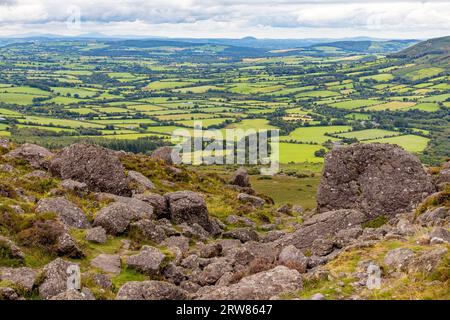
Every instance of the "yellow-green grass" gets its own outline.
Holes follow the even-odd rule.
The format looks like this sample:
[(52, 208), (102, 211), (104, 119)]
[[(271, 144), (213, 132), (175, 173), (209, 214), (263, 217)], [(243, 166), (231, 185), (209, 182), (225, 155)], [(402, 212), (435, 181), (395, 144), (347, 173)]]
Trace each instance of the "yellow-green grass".
[(314, 162), (318, 163), (323, 162), (323, 158), (317, 157), (313, 154), (319, 150), (324, 148), (320, 145), (300, 144), (280, 142), (279, 145), (280, 163), (288, 163), (292, 162), (296, 163), (309, 162)]
[(316, 205), (316, 193), (320, 178), (319, 173), (313, 177), (309, 177), (301, 179), (288, 176), (273, 176), (270, 180), (260, 179), (260, 176), (251, 176), (251, 183), (253, 188), (259, 193), (264, 194), (272, 198), (277, 206), (284, 204), (300, 205), (307, 209), (313, 209)]
[(447, 94), (435, 95), (428, 97), (422, 99), (421, 102), (442, 102), (447, 100), (450, 99), (450, 93)]
[(154, 124), (155, 122), (154, 120), (150, 119), (103, 119), (99, 120), (91, 120), (90, 122), (103, 125), (118, 124), (129, 125), (134, 124), (138, 125), (142, 123), (143, 124)]
[(291, 140), (308, 143), (309, 142), (319, 143), (323, 143), (329, 140), (337, 140), (324, 134), (329, 133), (346, 132), (352, 129), (350, 126), (314, 126), (312, 127), (302, 127), (297, 129), (292, 132), (287, 136), (280, 137), (280, 140), (288, 141)]
[(283, 89), (285, 87), (282, 85), (273, 85), (263, 86), (254, 84), (246, 83), (241, 83), (237, 85), (232, 87), (229, 91), (235, 93), (248, 94), (269, 93)]
[(165, 109), (164, 107), (155, 105), (148, 104), (134, 105), (135, 104), (127, 106), (128, 109), (131, 109), (140, 112), (152, 111), (156, 111)]
[(144, 88), (144, 90), (153, 91), (163, 90), (170, 89), (174, 89), (182, 87), (185, 87), (193, 84), (192, 82), (182, 81), (156, 81), (151, 83)]
[(53, 92), (59, 94), (63, 96), (67, 96), (69, 93), (73, 98), (76, 94), (80, 98), (88, 98), (93, 96), (97, 93), (95, 90), (91, 89), (90, 90), (82, 88), (61, 87), (52, 87)]
[(61, 96), (57, 96), (45, 102), (58, 104), (65, 105), (74, 104), (83, 101), (83, 100), (71, 97)]
[(99, 113), (95, 110), (90, 108), (81, 107), (79, 108), (71, 108), (67, 109), (68, 111), (79, 114), (80, 115), (95, 114)]
[(68, 132), (72, 133), (73, 132), (77, 132), (73, 129), (65, 128), (46, 126), (28, 125), (17, 124), (16, 126), (20, 129), (27, 129), (25, 128), (34, 129), (46, 130), (49, 131), (60, 132), (65, 131), (63, 132)]
[(345, 118), (357, 120), (370, 120), (371, 118), (371, 116), (367, 114), (359, 113), (350, 113), (345, 116)]
[(423, 79), (433, 77), (439, 74), (444, 71), (444, 69), (437, 67), (431, 67), (429, 68), (424, 68), (417, 70), (415, 70), (405, 74), (404, 76), (414, 81)]
[(439, 105), (438, 105), (435, 103), (419, 103), (419, 104), (403, 109), (406, 110), (415, 109), (427, 112), (434, 112), (440, 110)]
[(212, 116), (211, 114), (197, 113), (185, 113), (181, 114), (172, 114), (166, 115), (156, 116), (156, 118), (162, 121), (167, 121), (186, 120), (206, 119), (213, 117)]
[(188, 87), (181, 89), (176, 89), (172, 91), (183, 93), (204, 93), (209, 91), (210, 90), (215, 90), (215, 91), (219, 90), (223, 90), (225, 89), (214, 85), (205, 85), (201, 86), (193, 87)]
[(3, 116), (7, 116), (11, 117), (12, 115), (12, 117), (17, 116), (21, 116), (22, 114), (16, 111), (8, 109), (2, 108), (0, 108), (0, 115)]
[(362, 141), (365, 143), (371, 143), (376, 142), (383, 143), (396, 144), (400, 146), (406, 150), (410, 152), (414, 152), (419, 153), (423, 151), (427, 146), (430, 139), (424, 137), (413, 135), (405, 135), (389, 138), (385, 138), (370, 140)]
[(301, 93), (296, 95), (295, 97), (299, 98), (306, 97), (319, 97), (317, 98), (326, 97), (337, 96), (340, 94), (338, 93), (333, 91), (327, 90), (318, 90), (316, 91), (303, 92)]
[(36, 95), (20, 93), (0, 93), (0, 103), (12, 104), (23, 105), (27, 105), (32, 104), (34, 98), (39, 98), (46, 97), (41, 95)]
[(207, 128), (214, 125), (218, 125), (223, 123), (227, 120), (233, 120), (235, 119), (227, 118), (216, 118), (212, 119), (194, 120), (190, 120), (176, 121), (177, 124), (180, 124), (185, 126), (194, 127), (195, 123), (201, 122), (202, 126), (202, 127)]
[(140, 138), (151, 137), (158, 137), (165, 138), (163, 137), (165, 136), (151, 133), (142, 133), (144, 134), (139, 133), (135, 133), (133, 134), (125, 134), (107, 135), (103, 136), (104, 138), (109, 139), (128, 140), (135, 140)]
[(6, 92), (9, 93), (21, 93), (34, 95), (38, 95), (45, 96), (50, 95), (50, 92), (40, 89), (32, 87), (26, 86), (19, 86), (15, 87), (1, 88), (0, 91), (2, 94)]
[(385, 74), (380, 74), (368, 76), (360, 77), (359, 81), (369, 80), (373, 80), (379, 82), (386, 82), (391, 80), (395, 77), (393, 75), (388, 73), (383, 73)]
[(0, 136), (9, 136), (12, 134), (8, 131), (0, 131)]
[(260, 130), (264, 130), (277, 129), (277, 127), (270, 125), (266, 119), (245, 119), (247, 120), (243, 120), (240, 122), (234, 123), (227, 126), (226, 129), (238, 129), (247, 130), (251, 129)]
[(43, 125), (52, 125), (64, 127), (79, 128), (79, 127), (90, 128), (98, 128), (102, 127), (98, 124), (88, 122), (73, 120), (63, 119), (49, 118), (34, 116), (27, 116), (24, 118), (17, 119), (19, 123), (29, 123)]
[(367, 99), (355, 99), (357, 100), (353, 100), (343, 101), (335, 103), (329, 104), (330, 107), (351, 110), (374, 105), (381, 103), (377, 100)]
[(413, 102), (396, 101), (392, 101), (382, 104), (376, 105), (369, 107), (365, 108), (365, 110), (372, 111), (373, 111), (394, 110), (392, 111), (408, 108), (413, 106), (417, 103)]
[(125, 108), (113, 107), (96, 107), (92, 109), (96, 110), (98, 112), (107, 114), (114, 113), (136, 113), (132, 110), (129, 110)]
[(392, 131), (380, 129), (368, 129), (366, 130), (354, 131), (346, 133), (339, 134), (337, 135), (341, 138), (355, 138), (359, 140), (364, 140), (377, 139), (385, 137), (395, 136), (400, 135), (400, 132), (396, 131)]

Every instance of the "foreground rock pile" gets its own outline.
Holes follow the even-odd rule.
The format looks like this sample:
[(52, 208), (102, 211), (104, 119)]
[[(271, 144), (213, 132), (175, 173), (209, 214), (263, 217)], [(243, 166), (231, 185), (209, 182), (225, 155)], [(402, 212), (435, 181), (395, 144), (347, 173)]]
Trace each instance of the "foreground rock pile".
[[(20, 146), (6, 145), (8, 152), (1, 157), (0, 173), (5, 182), (0, 185), (0, 253), (0, 299), (19, 299), (34, 298), (60, 300), (116, 299), (120, 300), (197, 299), (285, 299), (290, 298), (323, 299), (327, 298), (354, 299), (370, 298), (372, 293), (366, 286), (368, 266), (380, 268), (386, 290), (395, 290), (398, 280), (411, 277), (416, 286), (429, 283), (428, 288), (445, 288), (449, 280), (442, 275), (448, 269), (450, 233), (448, 229), (450, 224), (448, 178), (446, 165), (433, 177), (427, 174), (418, 160), (398, 147), (378, 144), (358, 145), (334, 149), (327, 157), (318, 196), (318, 214), (285, 204), (278, 208), (272, 205), (270, 199), (258, 194), (252, 189), (248, 173), (244, 168), (237, 169), (225, 187), (222, 180), (211, 177), (198, 177), (172, 164), (169, 148), (157, 150), (152, 158), (125, 154), (86, 144), (75, 144), (55, 153), (38, 146), (27, 144)], [(74, 290), (66, 287), (70, 268), (81, 269), (81, 287)], [(335, 288), (332, 294), (322, 291), (322, 285)], [(222, 213), (230, 206), (235, 212)]]

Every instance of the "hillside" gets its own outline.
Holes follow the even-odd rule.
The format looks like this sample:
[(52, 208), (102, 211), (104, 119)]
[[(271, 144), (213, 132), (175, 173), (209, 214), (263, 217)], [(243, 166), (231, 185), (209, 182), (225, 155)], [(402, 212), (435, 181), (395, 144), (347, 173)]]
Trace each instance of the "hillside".
[(415, 60), (420, 63), (432, 63), (447, 66), (450, 61), (450, 36), (445, 37), (437, 38), (427, 40), (419, 43), (409, 48), (403, 50), (391, 56), (401, 58), (411, 59)]
[[(191, 168), (171, 164), (170, 148), (160, 148), (148, 156), (114, 151), (87, 144), (75, 144), (58, 151), (49, 150), (33, 144), (16, 145), (2, 139), (0, 165), (0, 299), (103, 300), (182, 300), (337, 299), (449, 299), (449, 280), (450, 204), (449, 199), (450, 163), (426, 172), (416, 157), (395, 146), (383, 144), (359, 144), (332, 150), (325, 160), (325, 167), (317, 195), (317, 211), (290, 205), (274, 206), (272, 199), (253, 190), (246, 168), (228, 172), (226, 179)], [(75, 284), (68, 288), (68, 278)]]

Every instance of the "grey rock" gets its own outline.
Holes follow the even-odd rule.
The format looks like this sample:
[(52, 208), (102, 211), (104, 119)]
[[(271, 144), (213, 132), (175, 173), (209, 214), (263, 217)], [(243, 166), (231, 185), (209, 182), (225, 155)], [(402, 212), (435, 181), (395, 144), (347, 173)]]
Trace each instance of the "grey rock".
[(14, 242), (9, 239), (5, 237), (0, 235), (0, 248), (5, 248), (9, 257), (14, 259), (23, 260), (25, 257), (25, 255), (21, 250)]
[(318, 293), (314, 294), (311, 298), (311, 300), (326, 300), (325, 296), (324, 295), (320, 293)]
[(127, 261), (127, 265), (131, 268), (135, 269), (145, 274), (150, 275), (155, 275), (159, 274), (162, 264), (166, 258), (164, 254), (156, 248), (148, 246), (144, 246), (139, 254), (128, 257)]
[(221, 287), (214, 287), (211, 291), (199, 296), (199, 300), (265, 300), (282, 293), (292, 292), (302, 289), (303, 284), (301, 275), (296, 271), (283, 266), (277, 266), (276, 268), (249, 276), (242, 279), (237, 283), (229, 286)]
[(39, 293), (42, 298), (47, 299), (57, 295), (66, 291), (67, 289), (68, 268), (72, 265), (76, 265), (76, 264), (66, 261), (60, 258), (59, 257), (45, 266), (42, 273), (44, 277), (44, 281), (42, 283), (39, 287)]
[(170, 248), (178, 248), (183, 254), (189, 251), (189, 243), (190, 243), (189, 239), (183, 236), (173, 236), (164, 240), (162, 244)]
[(175, 163), (173, 162), (178, 162), (179, 158), (176, 153), (172, 154), (173, 148), (168, 146), (164, 147), (161, 147), (155, 150), (151, 155), (151, 157), (155, 160), (161, 161), (166, 164), (171, 165)]
[(1, 164), (0, 167), (0, 171), (6, 172), (8, 173), (12, 173), (16, 171), (16, 170), (12, 165), (6, 164)]
[(214, 244), (210, 244), (202, 246), (200, 250), (200, 257), (205, 258), (211, 258), (220, 256), (222, 253), (222, 249), (223, 251), (222, 245), (219, 243), (212, 243)]
[(28, 292), (31, 292), (36, 281), (37, 277), (37, 272), (31, 268), (23, 267), (18, 268), (0, 268), (0, 281), (7, 281), (19, 286), (24, 289)]
[(396, 145), (384, 144), (356, 144), (348, 147), (335, 148), (327, 154), (321, 182), (318, 190), (317, 197), (318, 210), (322, 212), (339, 209), (356, 209), (375, 217), (382, 215), (393, 215), (400, 212), (406, 212), (410, 210), (426, 196), (434, 191), (434, 187), (429, 176), (425, 172), (422, 165), (418, 159)]
[(279, 255), (278, 259), (279, 263), (288, 267), (293, 268), (301, 273), (305, 273), (308, 265), (308, 258), (298, 249), (294, 245), (290, 245), (284, 248), (283, 248)]
[(87, 218), (84, 214), (83, 211), (74, 204), (63, 197), (53, 197), (51, 198), (45, 198), (39, 201), (36, 208), (36, 212), (39, 213), (53, 212), (57, 214), (60, 221), (64, 224), (71, 227), (83, 229), (90, 228), (90, 224)]
[(86, 183), (80, 182), (73, 180), (69, 179), (65, 179), (67, 180), (64, 180), (60, 183), (60, 187), (66, 190), (75, 192), (81, 194), (87, 191), (88, 189), (88, 187)]
[(201, 286), (209, 285), (213, 285), (227, 272), (233, 271), (233, 268), (228, 260), (224, 258), (220, 258), (212, 263), (206, 266), (200, 274), (199, 277), (199, 282)]
[(132, 197), (140, 200), (149, 204), (154, 208), (154, 212), (158, 220), (159, 219), (166, 218), (170, 218), (170, 214), (166, 198), (160, 195), (151, 193), (153, 194), (137, 194)]
[(265, 200), (259, 197), (243, 193), (240, 193), (238, 196), (238, 200), (245, 203), (248, 203), (259, 209), (263, 208), (265, 203)]
[(151, 182), (149, 178), (138, 172), (134, 171), (128, 171), (128, 177), (131, 181), (131, 182), (135, 184), (135, 190), (139, 193), (143, 193), (148, 190), (151, 190), (155, 188), (154, 184)]
[(408, 264), (407, 268), (407, 272), (412, 273), (417, 273), (419, 272), (425, 274), (429, 274), (435, 271), (437, 267), (443, 263), (445, 257), (448, 253), (448, 248), (438, 248), (433, 250), (424, 252), (411, 259), (411, 260)]
[(96, 146), (82, 143), (78, 143), (65, 148), (59, 153), (55, 157), (51, 162), (50, 166), (50, 170), (53, 174), (62, 178), (75, 180), (87, 184), (90, 191), (99, 192), (108, 192), (114, 194), (125, 196), (131, 196), (131, 190), (129, 187), (129, 180), (126, 175), (123, 167), (118, 157), (112, 151)]
[(104, 228), (109, 234), (113, 235), (117, 235), (121, 234), (125, 232), (129, 226), (131, 222), (136, 221), (147, 218), (151, 218), (151, 214), (150, 211), (144, 212), (133, 206), (129, 204), (120, 202), (116, 202), (100, 210), (97, 214), (94, 221), (94, 226), (100, 226)]
[(442, 225), (445, 221), (450, 219), (450, 211), (448, 208), (444, 207), (440, 207), (436, 208), (430, 209), (424, 213), (418, 216), (416, 220), (421, 225), (427, 227), (437, 226)]
[(385, 265), (397, 271), (406, 271), (409, 263), (410, 263), (414, 256), (414, 252), (410, 249), (406, 248), (398, 248), (388, 252), (385, 257), (384, 262)]
[(116, 300), (186, 300), (188, 297), (186, 292), (173, 284), (167, 282), (159, 281), (144, 281), (142, 282), (129, 282), (122, 286), (117, 293)]
[(168, 203), (170, 212), (171, 221), (177, 224), (185, 222), (189, 225), (198, 224), (211, 234), (217, 234), (218, 230), (209, 218), (208, 210), (204, 198), (201, 194), (190, 191), (181, 191), (165, 194), (165, 196)]
[(87, 230), (86, 239), (88, 241), (96, 243), (102, 243), (100, 244), (106, 243), (107, 239), (106, 230), (102, 227), (101, 226), (99, 227), (92, 228)]
[(73, 290), (68, 290), (64, 292), (58, 294), (50, 298), (49, 300), (58, 300), (62, 301), (69, 300), (67, 301), (91, 300), (95, 300), (95, 299), (91, 293), (75, 290), (71, 289)]
[(429, 235), (431, 239), (431, 241), (430, 239), (431, 244), (450, 243), (450, 231), (441, 227), (435, 227)]
[(69, 233), (65, 232), (64, 231), (57, 239), (56, 249), (56, 253), (60, 256), (65, 256), (67, 257), (76, 259), (77, 258), (82, 258), (85, 256), (84, 253), (77, 243)]
[(230, 231), (223, 233), (223, 236), (235, 239), (237, 239), (244, 243), (244, 242), (251, 241), (259, 241), (259, 236), (257, 232), (250, 228), (237, 228)]
[(0, 287), (0, 300), (11, 301), (15, 300), (19, 300), (19, 296), (15, 291), (15, 290), (9, 287)]
[(38, 169), (47, 169), (49, 165), (49, 161), (54, 154), (45, 148), (32, 144), (26, 143), (21, 146), (5, 155), (4, 157), (24, 160), (30, 163), (31, 166)]
[(91, 266), (95, 267), (107, 273), (118, 274), (120, 274), (121, 270), (121, 260), (119, 255), (113, 254), (100, 254), (91, 261)]
[(251, 187), (249, 176), (247, 171), (245, 168), (241, 167), (235, 172), (230, 182), (230, 184), (235, 185), (241, 187), (247, 188)]
[(183, 269), (177, 266), (173, 263), (169, 263), (164, 269), (163, 272), (163, 276), (169, 280), (171, 282), (177, 285), (179, 285), (179, 284), (187, 279), (187, 277), (184, 272)]
[(33, 178), (42, 179), (47, 179), (51, 178), (51, 175), (46, 171), (40, 170), (36, 170), (24, 175), (24, 178), (29, 179), (35, 179)]
[(316, 239), (313, 242), (311, 247), (312, 253), (318, 256), (325, 256), (333, 252), (334, 248), (334, 242), (332, 238), (326, 238), (320, 237)]
[(151, 220), (147, 219), (143, 219), (136, 222), (130, 223), (130, 233), (136, 236), (141, 239), (152, 241), (156, 243), (161, 243), (166, 237), (164, 229), (156, 224)]

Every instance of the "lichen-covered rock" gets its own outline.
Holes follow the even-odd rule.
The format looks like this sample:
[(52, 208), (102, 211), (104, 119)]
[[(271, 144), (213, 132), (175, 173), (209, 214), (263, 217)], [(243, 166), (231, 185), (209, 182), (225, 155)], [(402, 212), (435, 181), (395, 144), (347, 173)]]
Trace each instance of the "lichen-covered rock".
[(118, 274), (121, 272), (121, 260), (119, 255), (111, 254), (100, 254), (91, 261), (91, 265), (107, 273)]
[(128, 267), (135, 269), (145, 274), (150, 275), (155, 275), (159, 274), (163, 263), (166, 258), (164, 254), (155, 247), (148, 246), (144, 246), (139, 254), (131, 256), (127, 258), (127, 263)]
[(331, 211), (315, 215), (303, 223), (298, 230), (279, 239), (275, 242), (280, 244), (284, 247), (291, 244), (301, 250), (310, 249), (310, 248), (315, 240), (322, 237), (332, 237), (338, 232), (342, 230), (360, 226), (363, 223), (367, 221), (367, 216), (362, 212), (354, 210), (339, 210), (335, 211)]
[(142, 282), (129, 282), (123, 285), (119, 290), (116, 297), (116, 300), (187, 300), (187, 293), (173, 284), (167, 282), (159, 281), (144, 281)]
[(65, 179), (71, 179), (87, 184), (89, 190), (97, 192), (108, 192), (114, 194), (126, 196), (131, 196), (131, 190), (129, 186), (129, 180), (126, 175), (123, 167), (118, 157), (112, 152), (101, 147), (81, 143), (77, 143), (63, 149), (51, 162), (50, 169), (53, 174)]
[(151, 193), (150, 194), (146, 193), (147, 194), (137, 194), (132, 197), (149, 204), (150, 205), (154, 208), (154, 212), (157, 219), (170, 218), (170, 214), (167, 202), (165, 197), (162, 196), (157, 194)]
[(100, 210), (97, 214), (93, 223), (94, 227), (99, 226), (103, 227), (106, 231), (108, 233), (112, 235), (117, 235), (121, 234), (125, 232), (129, 226), (131, 222), (140, 220), (145, 219), (151, 218), (151, 214), (152, 208), (148, 211), (144, 212), (133, 206), (129, 204), (120, 202), (116, 202)]
[(175, 153), (173, 156), (173, 148), (169, 146), (164, 146), (166, 147), (161, 147), (157, 149), (152, 152), (151, 157), (156, 160), (162, 161), (166, 164), (170, 165), (174, 164), (175, 161), (176, 163), (178, 158)]
[(228, 286), (216, 287), (212, 287), (209, 292), (205, 292), (197, 298), (201, 300), (266, 300), (282, 293), (286, 293), (301, 290), (303, 286), (302, 278), (299, 272), (288, 268), (284, 266), (278, 266), (273, 269), (242, 278), (238, 283)]
[(219, 243), (213, 243), (211, 244), (205, 245), (201, 247), (200, 252), (200, 257), (205, 258), (211, 258), (220, 256), (222, 253), (222, 249), (223, 251), (222, 245)]
[(23, 260), (25, 257), (25, 255), (21, 250), (14, 242), (9, 239), (5, 237), (0, 235), (0, 250), (1, 250), (10, 258), (14, 259)]
[(259, 241), (259, 236), (257, 232), (251, 228), (237, 228), (230, 231), (223, 233), (223, 236), (226, 237), (240, 240), (242, 242), (255, 241)]
[(57, 214), (60, 221), (64, 224), (71, 227), (83, 229), (89, 228), (90, 224), (87, 218), (84, 214), (81, 209), (74, 204), (63, 197), (53, 197), (51, 198), (45, 198), (39, 201), (36, 208), (36, 213), (41, 213), (52, 212)]
[(212, 234), (218, 234), (218, 228), (209, 218), (209, 213), (203, 196), (198, 193), (190, 191), (179, 191), (176, 192), (165, 194), (165, 197), (168, 203), (171, 221), (177, 224), (185, 222), (189, 225), (196, 223)]
[(308, 258), (298, 249), (294, 245), (290, 245), (284, 248), (283, 248), (279, 255), (278, 259), (279, 263), (288, 267), (293, 268), (301, 273), (305, 273), (308, 265)]
[(407, 268), (409, 263), (410, 263), (414, 256), (414, 252), (410, 249), (406, 248), (398, 248), (388, 252), (385, 257), (384, 262), (385, 265), (397, 271), (406, 271)]
[(88, 229), (86, 235), (86, 240), (94, 243), (98, 243), (102, 244), (106, 242), (107, 240), (106, 230), (102, 227), (96, 227), (94, 228)]
[(155, 188), (154, 184), (151, 182), (149, 178), (138, 172), (129, 170), (131, 171), (128, 171), (128, 177), (134, 185), (133, 189), (137, 192), (135, 193), (143, 193), (148, 190), (151, 190)]
[(95, 299), (92, 294), (92, 293), (88, 292), (90, 293), (71, 289), (73, 290), (68, 290), (52, 297), (48, 300), (72, 301), (95, 300)]
[(41, 170), (35, 170), (31, 172), (25, 175), (24, 174), (24, 178), (29, 179), (35, 179), (33, 178), (40, 179), (47, 179), (51, 178), (51, 176), (47, 171)]
[(251, 204), (252, 205), (257, 208), (263, 208), (265, 203), (265, 200), (259, 197), (250, 195), (245, 193), (240, 193), (238, 196), (238, 200), (242, 202)]
[(398, 146), (387, 144), (358, 144), (347, 147), (336, 148), (327, 154), (321, 181), (317, 195), (317, 203), (319, 212), (341, 209), (352, 209), (359, 210), (374, 217), (381, 215), (391, 215), (401, 212), (408, 212), (426, 196), (434, 191), (434, 187), (429, 176), (425, 172), (422, 165), (418, 159)]
[(235, 185), (241, 187), (247, 188), (251, 187), (250, 181), (248, 173), (246, 169), (242, 167), (243, 168), (239, 168), (234, 174), (230, 182), (230, 184)]
[(75, 192), (79, 194), (81, 194), (87, 191), (88, 189), (88, 187), (86, 183), (81, 182), (69, 179), (65, 179), (67, 180), (63, 180), (60, 184), (60, 187), (66, 190)]
[(450, 243), (450, 231), (447, 230), (447, 229), (440, 227), (435, 227), (429, 235), (430, 239), (430, 243), (433, 244)]
[(76, 259), (77, 258), (82, 258), (84, 257), (84, 253), (77, 243), (69, 233), (65, 232), (64, 232), (57, 238), (56, 249), (56, 253), (60, 256), (65, 256), (67, 257)]
[(445, 221), (450, 221), (450, 212), (449, 208), (443, 207), (439, 207), (437, 208), (433, 208), (428, 210), (424, 213), (418, 216), (416, 220), (419, 224), (426, 227), (439, 226), (444, 225)]
[(39, 293), (42, 298), (48, 299), (61, 293), (65, 292), (68, 288), (67, 289), (68, 270), (71, 265), (76, 265), (76, 264), (66, 261), (60, 258), (59, 257), (45, 266), (42, 273), (44, 278), (44, 280), (39, 287)]
[(151, 241), (156, 243), (160, 243), (166, 238), (164, 229), (151, 220), (147, 219), (143, 219), (136, 222), (130, 223), (130, 233), (136, 237), (140, 239)]
[(209, 285), (213, 285), (227, 272), (233, 271), (233, 267), (227, 259), (224, 258), (220, 258), (206, 266), (202, 271), (199, 276), (199, 282), (202, 286)]
[(46, 169), (49, 167), (50, 159), (55, 155), (44, 147), (32, 144), (26, 143), (21, 146), (5, 155), (5, 157), (9, 158), (20, 159), (24, 160), (30, 163), (31, 166), (38, 169)]
[(28, 292), (31, 292), (36, 281), (37, 277), (37, 272), (31, 268), (23, 267), (18, 268), (0, 268), (0, 281), (5, 281), (10, 282), (22, 288)]
[(419, 272), (425, 274), (430, 274), (435, 271), (437, 267), (443, 263), (445, 257), (447, 256), (448, 252), (448, 248), (438, 248), (433, 250), (424, 252), (418, 255), (409, 262), (407, 268), (407, 272), (411, 273), (415, 273)]
[(15, 300), (19, 300), (19, 296), (15, 291), (13, 288), (7, 287), (0, 287), (0, 300), (11, 301)]

